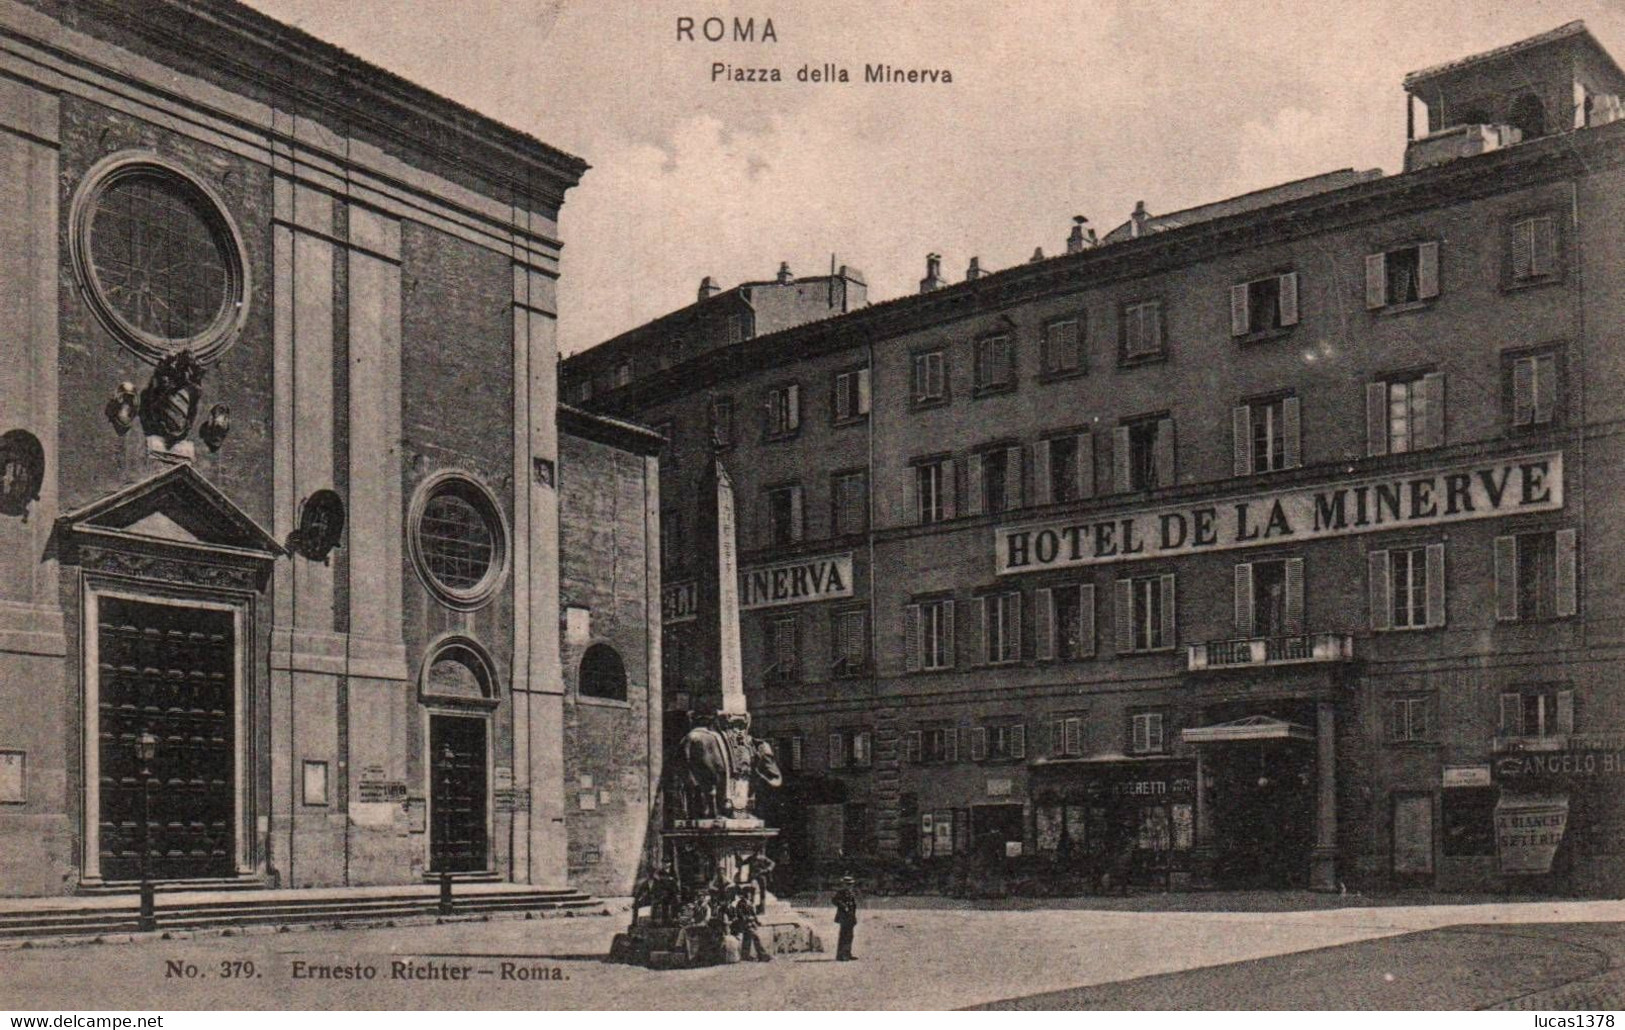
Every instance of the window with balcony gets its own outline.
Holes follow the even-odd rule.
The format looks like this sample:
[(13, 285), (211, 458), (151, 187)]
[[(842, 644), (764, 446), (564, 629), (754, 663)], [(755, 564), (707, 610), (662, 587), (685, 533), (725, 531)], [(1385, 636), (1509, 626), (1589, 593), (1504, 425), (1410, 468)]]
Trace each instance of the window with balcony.
[(905, 642), (906, 670), (911, 671), (933, 671), (951, 668), (954, 664), (954, 602), (950, 599), (937, 599), (909, 605), (905, 611)]
[(835, 536), (863, 533), (868, 529), (868, 487), (867, 471), (859, 469), (836, 473), (831, 479), (832, 531)]
[(1304, 618), (1304, 558), (1293, 558), (1239, 563), (1234, 567), (1236, 636), (1246, 638), (1278, 638), (1302, 634)]
[(1176, 636), (1175, 611), (1175, 578), (1173, 574), (1120, 579), (1116, 583), (1115, 611), (1117, 646), (1118, 653), (1136, 653), (1158, 651), (1174, 647)]
[(913, 354), (912, 359), (911, 382), (911, 401), (916, 406), (926, 406), (947, 401), (948, 397), (948, 384), (946, 355), (940, 349)]
[(1173, 418), (1159, 415), (1129, 419), (1115, 429), (1113, 444), (1114, 484), (1117, 492), (1144, 491), (1173, 485), (1175, 481), (1175, 439)]
[(801, 675), (799, 656), (799, 643), (798, 620), (796, 616), (775, 616), (764, 620), (764, 640), (766, 647), (764, 666), (764, 681), (770, 685), (784, 685), (799, 682)]
[(971, 728), (971, 760), (977, 762), (1021, 761), (1026, 755), (1025, 724), (993, 724)]
[(1296, 396), (1283, 396), (1278, 398), (1254, 401), (1236, 406), (1233, 411), (1234, 475), (1243, 476), (1300, 467), (1301, 433), (1300, 402)]
[(978, 394), (1004, 391), (1015, 386), (1016, 366), (1014, 338), (1008, 335), (1002, 334), (978, 339), (975, 344), (974, 380), (975, 390)]
[(1569, 735), (1575, 732), (1575, 711), (1574, 692), (1570, 689), (1554, 686), (1532, 686), (1502, 693), (1500, 700), (1500, 736), (1514, 738), (1537, 738)]
[(1044, 378), (1057, 378), (1083, 373), (1086, 369), (1084, 346), (1084, 320), (1081, 315), (1052, 321), (1044, 326), (1041, 347), (1041, 370)]
[(1095, 593), (1093, 584), (1077, 584), (1053, 587), (1035, 589), (1035, 616), (1036, 658), (1041, 661), (1054, 660), (1068, 661), (1091, 657), (1095, 654)]
[(1262, 337), (1298, 323), (1298, 280), (1296, 271), (1283, 274), (1266, 277), (1235, 285), (1231, 289), (1232, 336), (1238, 338)]
[(866, 367), (838, 373), (834, 376), (832, 404), (833, 419), (838, 425), (860, 420), (870, 413), (870, 372)]
[(1368, 453), (1373, 456), (1402, 453), (1439, 447), (1445, 443), (1445, 383), (1443, 373), (1410, 373), (1367, 384)]
[(831, 616), (832, 626), (832, 674), (839, 679), (865, 676), (869, 670), (869, 657), (870, 639), (867, 608), (836, 610)]
[(1037, 441), (1034, 445), (1033, 503), (1039, 505), (1071, 501), (1091, 497), (1094, 491), (1094, 461), (1093, 438), (1087, 431), (1057, 436)]
[(1021, 592), (1011, 591), (979, 598), (983, 628), (983, 650), (982, 661), (987, 664), (1007, 664), (1021, 661)]
[(1165, 355), (1162, 301), (1154, 299), (1127, 304), (1120, 311), (1120, 340), (1119, 363), (1124, 365), (1157, 359)]
[(1398, 308), (1433, 299), (1439, 295), (1439, 243), (1423, 242), (1399, 247), (1366, 256), (1366, 281), (1367, 307), (1373, 310)]
[(1510, 356), (1503, 359), (1504, 377), (1503, 398), (1510, 426), (1515, 430), (1543, 428), (1560, 422), (1560, 403), (1561, 397), (1558, 355), (1554, 352)]
[(1143, 711), (1130, 714), (1129, 739), (1129, 753), (1134, 754), (1160, 753), (1166, 750), (1166, 742), (1164, 730), (1165, 720), (1165, 713), (1161, 711)]
[(1023, 448), (1019, 445), (1009, 445), (969, 454), (967, 469), (969, 479), (967, 491), (968, 515), (997, 514), (1021, 507), (1023, 498)]
[(1420, 630), (1443, 627), (1445, 623), (1444, 544), (1370, 551), (1368, 557), (1370, 597), (1373, 630)]
[(1578, 590), (1578, 568), (1577, 531), (1570, 529), (1502, 536), (1496, 537), (1494, 558), (1498, 620), (1505, 622), (1526, 621), (1567, 617), (1577, 614)]
[(1386, 738), (1389, 743), (1424, 743), (1432, 740), (1432, 699), (1424, 696), (1392, 697), (1386, 699)]
[(787, 438), (798, 432), (800, 427), (799, 385), (788, 384), (770, 390), (765, 401), (765, 437), (770, 440)]

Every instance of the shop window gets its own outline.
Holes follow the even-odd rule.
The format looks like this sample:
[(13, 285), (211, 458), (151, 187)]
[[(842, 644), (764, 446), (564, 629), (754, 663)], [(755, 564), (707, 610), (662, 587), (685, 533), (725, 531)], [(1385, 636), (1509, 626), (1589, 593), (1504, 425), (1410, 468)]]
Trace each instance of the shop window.
[(1504, 397), (1509, 425), (1514, 429), (1540, 428), (1559, 422), (1560, 389), (1557, 353), (1549, 352), (1512, 357), (1504, 361)]
[(1371, 309), (1390, 308), (1413, 304), (1432, 299), (1439, 295), (1439, 243), (1425, 242), (1401, 247), (1366, 256), (1367, 307)]
[(1515, 738), (1537, 738), (1569, 735), (1575, 731), (1575, 703), (1573, 690), (1554, 687), (1527, 687), (1519, 690), (1502, 693), (1500, 701), (1500, 736)]
[(854, 470), (835, 474), (831, 480), (832, 526), (834, 536), (864, 533), (868, 528), (868, 481), (867, 472), (863, 470)]
[(1086, 370), (1084, 355), (1084, 320), (1080, 317), (1070, 317), (1048, 323), (1043, 330), (1041, 352), (1042, 372), (1045, 377), (1058, 377), (1080, 373)]
[(1117, 580), (1115, 606), (1118, 653), (1151, 652), (1175, 647), (1176, 635), (1174, 574)]
[(1015, 386), (1015, 346), (1012, 336), (1002, 334), (981, 339), (976, 342), (974, 368), (976, 393), (999, 392)]
[(1386, 699), (1386, 738), (1389, 743), (1423, 743), (1433, 740), (1433, 720), (1431, 698), (1418, 696), (1414, 697), (1395, 697)]
[(1078, 500), (1092, 496), (1094, 489), (1094, 461), (1093, 438), (1087, 431), (1039, 440), (1033, 447), (1035, 469), (1033, 479), (1034, 503), (1040, 505)]
[(1233, 413), (1234, 475), (1242, 476), (1299, 467), (1301, 463), (1301, 423), (1299, 398), (1292, 395), (1235, 406)]
[(870, 372), (867, 367), (835, 374), (833, 385), (833, 418), (836, 423), (844, 423), (858, 420), (870, 413)]
[(945, 354), (941, 349), (913, 354), (911, 380), (911, 400), (917, 407), (943, 402), (948, 399), (947, 363)]
[(1578, 567), (1577, 534), (1574, 529), (1502, 536), (1494, 539), (1497, 612), (1499, 621), (1525, 621), (1566, 617), (1577, 614), (1577, 581)]
[(868, 615), (866, 608), (835, 611), (832, 615), (832, 639), (833, 649), (832, 674), (838, 678), (865, 676), (869, 670), (869, 638)]
[(1368, 556), (1372, 623), (1373, 630), (1417, 630), (1439, 628), (1445, 626), (1444, 544), (1432, 544), (1424, 546), (1371, 551)]
[(1174, 419), (1164, 416), (1149, 416), (1127, 420), (1115, 429), (1113, 443), (1114, 485), (1118, 492), (1151, 490), (1173, 485), (1175, 481), (1174, 450)]
[(1298, 284), (1297, 273), (1291, 273), (1267, 277), (1236, 285), (1231, 288), (1232, 337), (1263, 336), (1298, 323)]
[(954, 665), (954, 601), (947, 599), (922, 602), (907, 606), (905, 613), (905, 633), (906, 667), (908, 671), (932, 671), (950, 668)]
[(579, 685), (579, 692), (582, 696), (619, 701), (627, 701), (627, 678), (623, 662), (618, 652), (611, 646), (604, 644), (595, 644), (587, 649), (581, 661)]
[(967, 495), (970, 515), (997, 514), (1021, 507), (1023, 500), (1023, 448), (1019, 445), (1009, 445), (971, 454), (967, 465), (969, 481)]
[(1450, 788), (1442, 791), (1441, 804), (1442, 838), (1442, 853), (1448, 857), (1486, 857), (1495, 855), (1495, 837), (1494, 814), (1498, 793), (1494, 788)]

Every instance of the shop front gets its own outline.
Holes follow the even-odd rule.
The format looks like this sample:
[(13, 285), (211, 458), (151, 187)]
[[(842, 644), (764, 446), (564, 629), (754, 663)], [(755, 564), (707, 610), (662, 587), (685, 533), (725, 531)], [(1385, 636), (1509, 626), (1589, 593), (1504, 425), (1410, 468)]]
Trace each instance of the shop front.
[(1195, 834), (1195, 764), (1187, 758), (1154, 757), (1150, 758), (1040, 759), (1034, 766), (1034, 842), (1039, 855), (1051, 856), (1061, 876), (1075, 876), (1106, 890), (1119, 885), (1180, 888), (1190, 885)]
[(1625, 736), (1596, 734), (1572, 734), (1565, 737), (1504, 741), (1492, 766), (1498, 792), (1493, 809), (1483, 813), (1492, 817), (1496, 867), (1504, 881), (1536, 889), (1567, 889), (1590, 893), (1618, 893), (1625, 885), (1620, 859), (1625, 857)]

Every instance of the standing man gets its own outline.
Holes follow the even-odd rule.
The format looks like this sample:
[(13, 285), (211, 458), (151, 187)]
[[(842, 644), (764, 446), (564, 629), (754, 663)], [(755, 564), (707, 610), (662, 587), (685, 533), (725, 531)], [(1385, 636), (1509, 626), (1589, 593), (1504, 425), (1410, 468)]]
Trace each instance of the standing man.
[(839, 934), (836, 961), (853, 961), (852, 947), (855, 926), (857, 922), (858, 899), (854, 886), (854, 878), (848, 874), (842, 878), (841, 887), (837, 890), (832, 899), (836, 909), (836, 922), (839, 927)]
[(730, 919), (729, 931), (740, 938), (740, 958), (748, 961), (754, 955), (757, 962), (770, 962), (772, 958), (759, 937), (760, 923), (748, 890), (736, 890), (729, 909)]

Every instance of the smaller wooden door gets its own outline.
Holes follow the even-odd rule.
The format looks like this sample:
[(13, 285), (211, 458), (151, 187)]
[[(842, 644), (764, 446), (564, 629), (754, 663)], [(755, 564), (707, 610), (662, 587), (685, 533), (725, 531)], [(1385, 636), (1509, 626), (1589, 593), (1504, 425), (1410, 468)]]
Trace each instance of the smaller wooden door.
[(1433, 803), (1431, 794), (1396, 794), (1393, 801), (1393, 831), (1392, 854), (1393, 873), (1397, 877), (1424, 877), (1433, 875)]
[(430, 869), (435, 872), (459, 872), (482, 871), (488, 869), (486, 719), (474, 717), (430, 715), (431, 818), (430, 835)]

